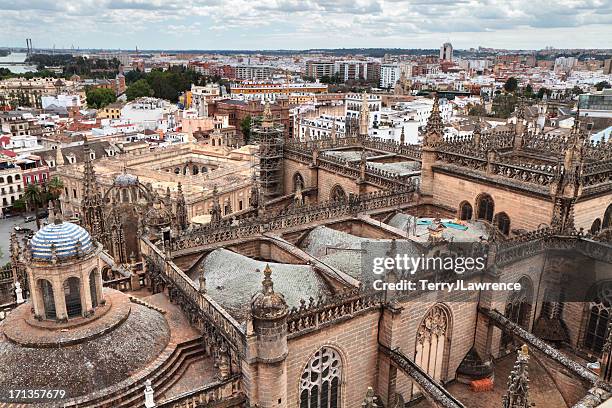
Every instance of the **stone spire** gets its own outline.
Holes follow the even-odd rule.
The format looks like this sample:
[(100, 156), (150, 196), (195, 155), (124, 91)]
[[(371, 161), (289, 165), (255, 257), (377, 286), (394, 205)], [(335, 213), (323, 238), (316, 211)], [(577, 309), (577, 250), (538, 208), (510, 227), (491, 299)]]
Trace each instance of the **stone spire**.
[(266, 99), (264, 106), (262, 123), (262, 127), (267, 128), (271, 127), (273, 123), (273, 117), (269, 101), (267, 100)]
[(528, 360), (529, 359), (527, 346), (523, 345), (518, 351), (517, 358), (513, 369), (510, 374), (508, 382), (508, 389), (503, 398), (503, 408), (526, 408), (530, 407), (528, 391), (529, 389), (529, 382), (527, 366)]
[(370, 114), (369, 106), (368, 95), (365, 91), (363, 94), (362, 103), (360, 110), (359, 123), (359, 138), (365, 138), (368, 136), (369, 118), (369, 112)]
[(56, 167), (61, 166), (65, 164), (62, 152), (61, 146), (62, 145), (58, 144), (56, 150), (56, 159), (55, 161)]
[(222, 218), (222, 212), (219, 200), (219, 196), (217, 187), (215, 184), (213, 191), (213, 203), (211, 211), (210, 210), (211, 218), (210, 223), (212, 224), (216, 224), (220, 222)]
[(176, 215), (177, 225), (180, 230), (185, 230), (188, 226), (188, 220), (186, 208), (186, 204), (182, 189), (182, 183), (178, 182), (177, 190), (178, 190), (177, 194)]
[(479, 118), (476, 122), (474, 126), (473, 136), (472, 141), (474, 145), (474, 146), (479, 147), (481, 142), (482, 131), (481, 124), (481, 118)]
[(402, 126), (400, 137), (400, 145), (404, 145), (405, 143), (405, 128)]
[(335, 115), (332, 120), (331, 138), (332, 142), (335, 143), (337, 139), (336, 128), (336, 126)]
[(428, 119), (423, 140), (423, 147), (434, 147), (442, 141), (444, 129), (444, 126), (439, 107), (439, 99), (437, 94), (435, 94), (431, 113)]
[(83, 225), (97, 241), (101, 242), (104, 231), (104, 215), (103, 217), (104, 204), (103, 200), (96, 177), (94, 167), (91, 158), (91, 151), (87, 139), (84, 140), (84, 159), (83, 182), (83, 197), (81, 201), (81, 209), (83, 220)]
[(254, 209), (258, 209), (260, 205), (260, 192), (259, 185), (257, 179), (256, 173), (254, 172), (253, 171), (252, 178), (251, 190), (250, 201), (250, 206)]

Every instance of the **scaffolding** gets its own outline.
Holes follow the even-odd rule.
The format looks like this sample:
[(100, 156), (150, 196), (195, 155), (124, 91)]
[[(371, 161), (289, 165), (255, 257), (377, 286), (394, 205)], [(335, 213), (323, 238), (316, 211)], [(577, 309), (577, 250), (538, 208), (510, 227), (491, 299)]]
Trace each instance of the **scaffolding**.
[(265, 203), (283, 194), (283, 162), (284, 130), (282, 125), (274, 123), (269, 105), (267, 102), (263, 114), (261, 124), (254, 124), (251, 129), (251, 134), (255, 143), (259, 145), (259, 149), (256, 155), (257, 159), (255, 166), (255, 172), (261, 191), (263, 202)]

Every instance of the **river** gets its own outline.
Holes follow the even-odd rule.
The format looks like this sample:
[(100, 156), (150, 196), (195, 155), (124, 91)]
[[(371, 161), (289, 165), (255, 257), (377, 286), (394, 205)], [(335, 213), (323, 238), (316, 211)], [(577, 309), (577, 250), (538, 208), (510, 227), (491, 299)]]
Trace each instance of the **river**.
[(33, 71), (33, 72), (37, 71), (36, 66), (26, 65), (9, 65), (4, 63), (19, 62), (24, 62), (26, 58), (27, 54), (25, 53), (12, 53), (5, 57), (0, 57), (0, 68), (8, 68), (11, 72), (16, 73), (24, 73), (29, 71)]

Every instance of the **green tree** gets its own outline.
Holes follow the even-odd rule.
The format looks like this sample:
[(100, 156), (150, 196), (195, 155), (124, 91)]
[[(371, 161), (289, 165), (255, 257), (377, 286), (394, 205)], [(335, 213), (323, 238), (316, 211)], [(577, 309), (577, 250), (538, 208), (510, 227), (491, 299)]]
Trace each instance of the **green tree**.
[(542, 87), (538, 90), (537, 97), (539, 99), (543, 99), (546, 94), (548, 98), (551, 94), (551, 90), (547, 88), (543, 87)]
[(485, 108), (483, 104), (479, 104), (474, 106), (473, 106), (469, 109), (468, 114), (470, 116), (487, 116), (487, 113)]
[(509, 77), (504, 85), (504, 90), (508, 93), (514, 93), (518, 87), (518, 81), (515, 77)]
[(61, 195), (64, 188), (64, 184), (62, 180), (57, 176), (53, 176), (47, 184), (47, 189), (50, 194), (53, 201), (57, 201)]
[(42, 204), (43, 196), (42, 192), (40, 188), (37, 184), (31, 183), (26, 186), (23, 197), (25, 201), (30, 207), (34, 209), (36, 220), (37, 229), (40, 229), (40, 221), (38, 217), (40, 205)]
[(26, 210), (26, 203), (24, 199), (22, 198), (20, 198), (13, 203), (12, 208), (14, 210), (18, 212), (22, 212)]
[(252, 119), (250, 115), (247, 115), (240, 123), (240, 128), (243, 135), (243, 139), (245, 144), (249, 144), (250, 139), (251, 135), (251, 125)]
[(86, 91), (87, 105), (90, 107), (97, 109), (103, 108), (105, 106), (116, 101), (116, 97), (115, 93), (112, 89), (102, 88), (94, 88)]
[(153, 96), (153, 90), (149, 84), (145, 79), (140, 79), (129, 86), (126, 90), (126, 96), (128, 100), (133, 100), (140, 97), (149, 96)]
[(594, 85), (597, 90), (597, 91), (601, 91), (603, 89), (607, 89), (612, 87), (612, 86), (609, 82), (605, 81), (601, 81)]
[(571, 93), (573, 95), (581, 95), (583, 93), (582, 89), (578, 86), (577, 85), (572, 88)]
[(531, 84), (527, 84), (523, 91), (523, 95), (527, 98), (532, 98), (535, 96), (532, 85)]

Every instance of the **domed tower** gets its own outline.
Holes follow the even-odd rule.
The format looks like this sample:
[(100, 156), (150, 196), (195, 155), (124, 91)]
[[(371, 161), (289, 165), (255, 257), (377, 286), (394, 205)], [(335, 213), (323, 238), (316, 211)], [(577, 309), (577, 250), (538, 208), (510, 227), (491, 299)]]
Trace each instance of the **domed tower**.
[(98, 306), (104, 304), (101, 275), (99, 267), (101, 246), (96, 243), (85, 229), (75, 224), (63, 221), (59, 216), (54, 221), (37, 232), (29, 243), (28, 253), (29, 261), (26, 265), (31, 296), (36, 319), (65, 322), (72, 319), (91, 316)]
[(263, 407), (286, 406), (287, 391), (286, 358), (288, 353), (287, 340), (287, 323), (288, 307), (283, 295), (274, 291), (270, 268), (268, 264), (264, 270), (264, 279), (262, 283), (262, 290), (254, 295), (251, 302), (252, 330), (248, 330), (249, 341), (248, 360), (253, 380), (248, 391), (250, 400)]

